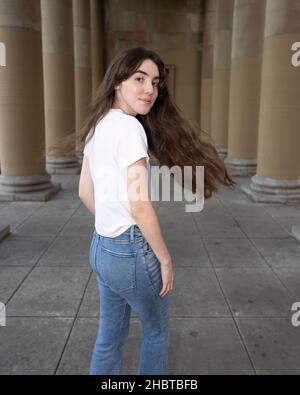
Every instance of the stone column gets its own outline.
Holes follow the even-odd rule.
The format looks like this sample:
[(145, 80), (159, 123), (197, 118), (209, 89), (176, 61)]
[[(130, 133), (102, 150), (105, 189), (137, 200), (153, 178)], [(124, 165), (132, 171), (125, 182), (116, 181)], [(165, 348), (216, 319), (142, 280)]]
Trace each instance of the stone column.
[(95, 92), (96, 88), (99, 86), (104, 75), (104, 13), (104, 9), (103, 0), (90, 0), (90, 10), (91, 32), (91, 56), (92, 78), (92, 91)]
[(293, 65), (292, 58), (294, 54), (292, 50), (293, 43), (299, 42), (300, 28), (300, 7), (299, 0), (284, 1), (280, 0), (267, 0), (266, 7), (266, 16), (264, 36), (262, 78), (258, 146), (257, 173), (252, 178), (249, 188), (242, 188), (256, 202), (285, 202), (300, 201), (300, 179), (299, 174), (300, 152), (300, 135), (299, 131), (300, 119), (300, 68)]
[(225, 161), (228, 169), (232, 175), (242, 175), (255, 174), (256, 170), (257, 144), (259, 112), (261, 67), (262, 59), (262, 49), (264, 29), (265, 12), (266, 0), (235, 0), (232, 39), (231, 68), (229, 110), (228, 137), (228, 155)]
[[(45, 123), (46, 135), (46, 152), (51, 147), (59, 144), (63, 137), (75, 131), (75, 107), (74, 74), (73, 35), (72, 10), (72, 0), (41, 0), (42, 24), (43, 60), (44, 74)], [(47, 159), (47, 172), (54, 174), (77, 174), (81, 170), (75, 152), (75, 134), (74, 141), (73, 153), (65, 154), (62, 152), (58, 155), (50, 152)]]
[[(78, 132), (83, 125), (87, 115), (88, 105), (92, 97), (91, 68), (91, 49), (90, 26), (90, 2), (86, 0), (73, 0), (73, 21), (74, 43), (75, 69), (75, 92), (76, 114), (76, 131)], [(82, 161), (82, 153), (79, 149), (79, 144), (76, 145), (78, 159)]]
[(202, 52), (202, 65), (201, 88), (201, 114), (200, 112), (201, 129), (210, 134), (211, 132), (211, 117), (212, 83), (212, 70), (213, 62), (214, 40), (216, 25), (216, 12), (217, 0), (207, 0), (204, 17), (203, 51)]
[(0, 200), (47, 200), (60, 189), (60, 184), (52, 184), (50, 175), (45, 171), (44, 99), (43, 101), (43, 76), (40, 4), (40, 0), (0, 0), (0, 41), (5, 43), (7, 52), (6, 57), (6, 66), (0, 68), (0, 145), (1, 169), (2, 173), (0, 177)]
[(214, 48), (213, 71), (212, 107), (211, 135), (218, 150), (221, 156), (225, 157), (227, 153), (228, 121), (229, 93), (230, 77), (231, 55), (232, 23), (234, 0), (218, 0), (217, 9), (217, 23)]

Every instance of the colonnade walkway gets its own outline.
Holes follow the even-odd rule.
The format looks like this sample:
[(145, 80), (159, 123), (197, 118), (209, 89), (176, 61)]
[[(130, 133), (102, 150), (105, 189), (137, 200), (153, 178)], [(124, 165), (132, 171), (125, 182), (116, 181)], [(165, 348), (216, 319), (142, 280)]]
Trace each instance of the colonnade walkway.
[[(300, 300), (300, 243), (292, 236), (291, 227), (300, 224), (300, 205), (260, 204), (251, 202), (240, 189), (241, 183), (250, 183), (250, 178), (235, 178), (239, 184), (233, 189), (221, 187), (216, 195), (205, 203), (204, 210), (198, 213), (185, 213), (183, 202), (154, 202), (166, 241), (173, 257), (175, 278), (174, 289), (170, 296), (171, 345), (170, 350), (170, 374), (300, 374), (299, 326), (292, 326), (292, 304)], [(62, 183), (62, 190), (49, 202), (0, 202), (0, 224), (10, 224), (11, 234), (0, 243), (0, 301), (6, 305), (6, 326), (0, 326), (0, 374), (87, 374), (98, 322), (98, 297), (95, 277), (88, 262), (88, 253), (93, 227), (93, 217), (82, 204), (77, 196), (79, 175), (53, 176), (53, 180)], [(125, 348), (124, 374), (136, 374), (138, 370), (141, 330), (137, 316), (132, 313), (130, 331)]]

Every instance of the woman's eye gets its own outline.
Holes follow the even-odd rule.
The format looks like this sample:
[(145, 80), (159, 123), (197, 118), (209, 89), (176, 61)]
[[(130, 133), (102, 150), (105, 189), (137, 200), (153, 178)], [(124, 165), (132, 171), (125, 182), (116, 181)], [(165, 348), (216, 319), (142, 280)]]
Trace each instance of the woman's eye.
[[(141, 80), (144, 81), (144, 78), (140, 77), (139, 77), (135, 79), (139, 82), (141, 82)], [(157, 83), (153, 83), (154, 88), (155, 87), (158, 87), (159, 84)]]

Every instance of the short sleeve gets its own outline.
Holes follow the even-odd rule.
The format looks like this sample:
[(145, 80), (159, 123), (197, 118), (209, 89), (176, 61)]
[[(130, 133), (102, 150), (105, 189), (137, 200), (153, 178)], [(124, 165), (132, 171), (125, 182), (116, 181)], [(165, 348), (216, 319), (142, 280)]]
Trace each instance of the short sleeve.
[(139, 124), (137, 120), (133, 119), (124, 123), (120, 129), (117, 152), (117, 161), (122, 171), (123, 170), (138, 160), (145, 157), (149, 159), (148, 151), (148, 147), (146, 134), (143, 126)]

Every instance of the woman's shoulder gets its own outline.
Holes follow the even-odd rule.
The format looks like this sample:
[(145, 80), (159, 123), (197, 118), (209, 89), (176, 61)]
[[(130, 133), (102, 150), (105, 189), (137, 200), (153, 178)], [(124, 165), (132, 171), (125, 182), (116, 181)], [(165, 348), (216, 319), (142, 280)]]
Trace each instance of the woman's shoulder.
[(116, 131), (123, 131), (123, 135), (127, 133), (130, 134), (139, 134), (143, 135), (146, 134), (143, 126), (139, 120), (135, 117), (131, 115), (129, 115), (125, 113), (118, 112), (118, 114), (117, 115), (113, 117)]
[(143, 129), (143, 127), (139, 120), (134, 116), (130, 115), (120, 111), (117, 112), (113, 114), (116, 121), (125, 125), (125, 126), (129, 126)]

